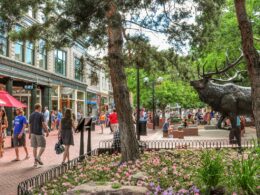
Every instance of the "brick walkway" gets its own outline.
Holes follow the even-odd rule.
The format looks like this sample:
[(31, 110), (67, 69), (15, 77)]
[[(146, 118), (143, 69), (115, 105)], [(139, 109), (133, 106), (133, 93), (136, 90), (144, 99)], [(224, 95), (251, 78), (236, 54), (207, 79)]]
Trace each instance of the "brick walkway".
[[(5, 149), (4, 157), (0, 159), (0, 194), (7, 195), (13, 195), (17, 194), (17, 189), (18, 183), (28, 178), (32, 177), (49, 169), (60, 164), (62, 160), (62, 155), (56, 155), (54, 150), (54, 146), (57, 141), (57, 131), (55, 132), (51, 132), (50, 136), (47, 139), (47, 146), (42, 158), (44, 165), (38, 168), (33, 168), (33, 158), (32, 151), (31, 147), (28, 147), (30, 155), (30, 159), (26, 160), (22, 160), (18, 162), (10, 162), (15, 158), (15, 154), (14, 149), (10, 148)], [(185, 139), (228, 139), (228, 131), (222, 130), (205, 130), (199, 127), (199, 136), (185, 137)], [(96, 126), (96, 131), (92, 131), (92, 149), (97, 148), (100, 140), (110, 139), (113, 137), (108, 128), (104, 130), (104, 134), (99, 134), (100, 128)], [(162, 131), (160, 130), (152, 131), (154, 130), (148, 130), (148, 136), (141, 136), (141, 140), (160, 140), (167, 139), (171, 140), (174, 138), (162, 138)], [(75, 146), (70, 148), (71, 155), (71, 159), (77, 157), (79, 154), (79, 134), (75, 134), (74, 137)], [(247, 128), (245, 138), (255, 138), (255, 129)], [(20, 148), (20, 158), (23, 159), (25, 155), (23, 148)], [(5, 145), (10, 147), (10, 136), (6, 141)], [(85, 133), (85, 150), (86, 152), (87, 138), (87, 133)], [(27, 140), (27, 145), (29, 146), (30, 144), (29, 140)]]

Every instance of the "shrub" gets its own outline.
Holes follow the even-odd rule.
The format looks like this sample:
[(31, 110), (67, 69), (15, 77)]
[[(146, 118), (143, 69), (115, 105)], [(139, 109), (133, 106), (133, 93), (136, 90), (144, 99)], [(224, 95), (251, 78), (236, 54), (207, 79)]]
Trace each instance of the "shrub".
[(200, 183), (202, 183), (206, 191), (207, 192), (204, 193), (209, 194), (211, 189), (216, 189), (216, 188), (220, 183), (221, 180), (223, 176), (224, 170), (224, 165), (223, 165), (221, 153), (218, 153), (212, 150), (206, 150), (208, 151), (204, 151), (201, 156), (201, 164), (197, 171), (197, 178), (199, 179)]
[(240, 191), (242, 189), (245, 193), (246, 194), (258, 194), (259, 192), (259, 188), (257, 192), (257, 188), (259, 184), (260, 186), (260, 181), (259, 177), (260, 171), (260, 167), (259, 150), (257, 154), (252, 154), (246, 155), (248, 154), (242, 155), (242, 156), (240, 160), (233, 160), (233, 163), (231, 168), (231, 172), (233, 172), (233, 174), (230, 178), (231, 184), (231, 186), (236, 187), (235, 191), (236, 190)]

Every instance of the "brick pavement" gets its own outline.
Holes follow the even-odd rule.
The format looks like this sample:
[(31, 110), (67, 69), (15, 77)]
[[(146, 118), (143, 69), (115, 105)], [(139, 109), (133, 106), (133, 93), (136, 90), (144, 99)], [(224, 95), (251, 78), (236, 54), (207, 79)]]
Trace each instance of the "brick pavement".
[[(17, 193), (17, 189), (18, 183), (28, 178), (32, 177), (49, 169), (60, 164), (62, 160), (62, 155), (56, 155), (54, 150), (54, 146), (57, 141), (57, 131), (55, 132), (51, 132), (50, 136), (47, 139), (47, 146), (42, 158), (44, 165), (38, 168), (33, 168), (33, 162), (32, 151), (31, 147), (28, 147), (30, 156), (30, 159), (17, 162), (11, 162), (15, 157), (14, 149), (10, 148), (5, 149), (4, 157), (0, 159), (0, 195), (13, 195)], [(199, 136), (184, 137), (189, 140), (200, 139), (228, 139), (228, 131), (222, 130), (205, 130), (201, 127), (199, 130)], [(92, 131), (92, 149), (97, 148), (100, 140), (110, 139), (113, 137), (108, 128), (104, 129), (104, 134), (100, 134), (100, 129), (97, 125), (96, 131)], [(141, 136), (141, 140), (162, 140), (166, 139), (171, 140), (174, 138), (163, 138), (161, 129), (155, 131), (148, 129), (148, 136)], [(71, 159), (77, 157), (79, 154), (79, 134), (75, 134), (74, 137), (75, 146), (71, 147), (70, 154), (71, 152)], [(255, 129), (251, 128), (247, 128), (246, 131), (245, 138), (255, 138)], [(25, 155), (23, 148), (20, 148), (20, 158), (23, 159)], [(86, 152), (87, 137), (87, 133), (84, 134), (85, 140), (85, 150)], [(10, 138), (6, 138), (6, 146), (10, 146)], [(27, 145), (30, 146), (29, 141), (27, 138)]]

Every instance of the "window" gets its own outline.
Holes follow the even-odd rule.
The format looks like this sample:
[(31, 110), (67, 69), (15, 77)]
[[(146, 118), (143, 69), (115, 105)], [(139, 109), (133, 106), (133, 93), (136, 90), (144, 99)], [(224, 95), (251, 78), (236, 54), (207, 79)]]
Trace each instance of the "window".
[(102, 89), (105, 90), (107, 89), (106, 85), (106, 81), (105, 77), (102, 77)]
[(97, 86), (99, 82), (99, 80), (97, 72), (93, 71), (92, 70), (90, 75), (91, 85), (93, 85)]
[(4, 25), (5, 25), (3, 21), (1, 19), (0, 21), (0, 54), (6, 56), (8, 55), (8, 43), (7, 34), (4, 28), (5, 28)]
[[(15, 44), (15, 59), (19, 61), (23, 61), (24, 53), (24, 43), (21, 41), (16, 41)], [(22, 27), (18, 25), (15, 26), (15, 31), (19, 32), (20, 31)]]
[(55, 50), (55, 72), (57, 73), (65, 76), (66, 74), (66, 52), (61, 50), (57, 50), (59, 49)]
[(47, 57), (46, 46), (46, 42), (44, 40), (40, 39), (39, 42), (39, 67), (46, 70), (47, 68)]
[(74, 59), (75, 71), (75, 79), (81, 81), (83, 80), (83, 65), (82, 61), (78, 58), (75, 57)]
[(34, 63), (34, 47), (33, 43), (32, 43), (28, 41), (26, 41), (26, 48), (25, 55), (26, 53), (25, 57), (25, 61), (28, 65), (29, 64), (33, 65)]

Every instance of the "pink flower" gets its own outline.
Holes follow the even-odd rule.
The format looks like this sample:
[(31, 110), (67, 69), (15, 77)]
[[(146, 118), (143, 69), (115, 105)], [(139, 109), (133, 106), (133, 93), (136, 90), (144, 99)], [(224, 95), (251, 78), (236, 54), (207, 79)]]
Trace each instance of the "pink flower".
[(232, 195), (237, 195), (237, 193), (235, 192), (233, 192)]
[(129, 171), (128, 173), (127, 171), (125, 174), (126, 177), (129, 177), (130, 175)]

